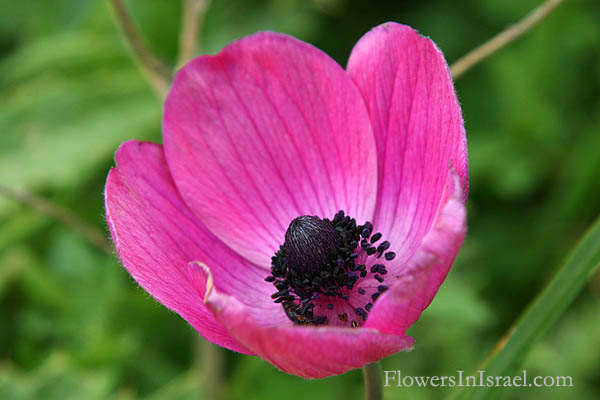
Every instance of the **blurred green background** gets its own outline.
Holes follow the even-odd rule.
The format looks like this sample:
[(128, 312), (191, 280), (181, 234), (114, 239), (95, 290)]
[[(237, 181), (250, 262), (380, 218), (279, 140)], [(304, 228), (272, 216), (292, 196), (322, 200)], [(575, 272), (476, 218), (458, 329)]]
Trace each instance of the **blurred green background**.
[[(471, 182), (468, 238), (451, 273), (433, 303), (409, 333), (417, 339), (416, 349), (384, 360), (384, 368), (402, 370), (403, 375), (455, 375), (459, 369), (471, 373), (549, 278), (600, 209), (600, 1), (569, 0), (525, 37), (484, 62), (456, 81), (468, 133)], [(195, 331), (137, 287), (115, 258), (95, 248), (72, 229), (22, 204), (0, 195), (0, 399), (203, 399), (206, 351)], [(121, 142), (132, 138), (160, 141), (161, 106), (131, 58), (106, 1), (76, 0), (15, 1), (0, 0), (0, 184), (29, 190), (71, 210), (105, 233), (102, 191), (114, 151)], [(278, 30), (315, 44), (344, 65), (354, 42), (373, 26), (388, 20), (408, 23), (433, 39), (451, 62), (539, 5), (539, 0), (394, 1), (324, 0), (214, 0), (206, 14), (201, 49), (212, 54), (234, 39), (261, 29)], [(572, 375), (575, 388), (508, 389), (502, 393), (506, 399), (600, 399), (600, 276), (595, 276), (548, 334), (523, 361), (529, 375)], [(224, 369), (222, 395), (237, 399), (359, 399), (363, 397), (360, 371), (313, 382), (286, 375), (259, 359), (222, 350)], [(131, 0), (126, 2), (152, 51), (168, 65), (175, 64), (181, 3), (174, 0)], [(451, 388), (386, 388), (385, 399), (425, 399), (446, 397)]]

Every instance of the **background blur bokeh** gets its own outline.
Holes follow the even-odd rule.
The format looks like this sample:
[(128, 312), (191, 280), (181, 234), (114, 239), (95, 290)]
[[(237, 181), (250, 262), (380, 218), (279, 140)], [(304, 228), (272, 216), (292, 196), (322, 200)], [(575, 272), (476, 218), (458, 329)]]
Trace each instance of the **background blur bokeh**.
[[(455, 375), (457, 370), (472, 372), (548, 279), (600, 209), (600, 1), (569, 0), (526, 36), (478, 66), (456, 82), (468, 133), (471, 183), (468, 238), (451, 273), (433, 303), (409, 333), (417, 339), (416, 350), (384, 359), (384, 368), (401, 370), (404, 375)], [(193, 329), (137, 287), (115, 258), (95, 248), (69, 227), (5, 197), (0, 197), (0, 399), (201, 399), (205, 372), (202, 342)], [(133, 138), (160, 142), (161, 106), (131, 58), (105, 0), (0, 1), (0, 183), (29, 190), (73, 211), (105, 233), (102, 191), (114, 151), (122, 141)], [(343, 66), (355, 41), (373, 26), (388, 20), (407, 23), (433, 39), (451, 62), (539, 5), (539, 0), (394, 1), (324, 0), (214, 0), (207, 12), (201, 49), (212, 54), (234, 39), (261, 29), (278, 30), (311, 42), (333, 56)], [(530, 375), (571, 375), (575, 388), (513, 389), (504, 391), (504, 398), (523, 399), (600, 399), (600, 276), (596, 275), (557, 323), (523, 362)], [(362, 399), (362, 384), (359, 370), (324, 380), (308, 381), (281, 373), (260, 359), (224, 351), (223, 395), (247, 399)], [(172, 0), (131, 0), (126, 2), (151, 48), (166, 64), (175, 64), (181, 2)], [(451, 388), (386, 388), (386, 399), (445, 398)]]

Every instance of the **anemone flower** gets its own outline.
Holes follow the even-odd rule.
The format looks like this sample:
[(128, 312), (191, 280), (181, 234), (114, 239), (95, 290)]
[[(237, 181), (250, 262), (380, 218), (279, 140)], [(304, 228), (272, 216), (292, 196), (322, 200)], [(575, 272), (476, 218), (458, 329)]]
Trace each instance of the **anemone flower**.
[(229, 44), (219, 54), (197, 57), (177, 73), (164, 106), (163, 145), (133, 141), (122, 144), (115, 156), (117, 165), (108, 175), (105, 191), (106, 217), (120, 260), (132, 277), (155, 299), (184, 318), (207, 340), (233, 351), (261, 357), (285, 372), (309, 378), (319, 378), (345, 372), (414, 346), (406, 332), (432, 300), (446, 276), (464, 238), (467, 179), (466, 141), (461, 112), (446, 62), (436, 45), (407, 26), (388, 22), (371, 30), (353, 47), (346, 71), (319, 49), (289, 36), (271, 32), (256, 33)]

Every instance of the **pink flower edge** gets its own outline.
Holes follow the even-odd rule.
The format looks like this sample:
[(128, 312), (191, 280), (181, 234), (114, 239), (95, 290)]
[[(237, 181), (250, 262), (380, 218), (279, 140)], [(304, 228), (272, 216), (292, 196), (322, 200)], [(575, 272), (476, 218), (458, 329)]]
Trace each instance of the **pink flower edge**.
[(448, 66), (442, 53), (432, 40), (422, 36), (409, 26), (388, 22), (374, 28), (363, 36), (354, 47), (348, 60), (347, 71), (361, 92), (370, 116), (376, 143), (378, 160), (378, 196), (373, 224), (392, 244), (397, 255), (394, 265), (402, 266), (409, 262), (421, 244), (425, 235), (431, 230), (439, 207), (443, 202), (442, 196), (446, 183), (449, 165), (458, 176), (466, 200), (468, 185), (467, 154), (465, 129), (460, 107)]
[[(249, 354), (252, 353), (231, 337), (203, 304), (203, 293), (192, 286), (188, 278), (187, 267), (190, 260), (202, 259), (215, 265), (215, 272), (221, 273), (225, 282), (227, 276), (221, 265), (245, 265), (244, 271), (249, 275), (256, 269), (217, 240), (202, 225), (187, 207), (177, 192), (168, 171), (161, 145), (133, 140), (121, 144), (115, 156), (117, 165), (109, 172), (105, 188), (105, 211), (108, 224), (118, 256), (125, 268), (140, 286), (160, 303), (179, 314), (208, 340), (234, 351)], [(247, 289), (240, 280), (230, 282), (227, 293), (242, 293)], [(269, 289), (264, 295), (268, 297)]]
[(445, 200), (442, 207), (438, 210), (433, 229), (427, 233), (420, 247), (391, 288), (377, 301), (369, 318), (364, 326), (388, 333), (402, 334), (417, 321), (421, 314), (430, 304), (446, 277), (464, 240), (466, 233), (466, 210), (464, 202), (464, 194), (458, 175), (450, 169), (444, 194)]
[(307, 378), (319, 378), (343, 373), (404, 350), (411, 350), (415, 341), (403, 332), (417, 320), (423, 310), (428, 306), (444, 279), (464, 238), (466, 216), (463, 199), (463, 192), (456, 174), (450, 171), (446, 193), (446, 202), (439, 210), (434, 229), (429, 233), (404, 277), (398, 280), (377, 302), (365, 325), (359, 328), (284, 326), (255, 321), (256, 312), (233, 296), (225, 295), (214, 288), (210, 267), (202, 263), (190, 263), (189, 276), (193, 286), (200, 291), (204, 288), (205, 304), (230, 335), (255, 354), (268, 361), (285, 372)]
[(372, 329), (335, 328), (323, 327), (261, 325), (254, 320), (251, 310), (235, 298), (221, 293), (212, 286), (210, 271), (206, 265), (193, 262), (190, 266), (190, 278), (197, 287), (206, 286), (205, 303), (218, 321), (222, 324), (233, 337), (260, 357), (268, 361), (284, 372), (307, 378), (322, 378), (343, 373), (404, 350), (410, 350), (415, 342), (409, 336), (384, 334)]

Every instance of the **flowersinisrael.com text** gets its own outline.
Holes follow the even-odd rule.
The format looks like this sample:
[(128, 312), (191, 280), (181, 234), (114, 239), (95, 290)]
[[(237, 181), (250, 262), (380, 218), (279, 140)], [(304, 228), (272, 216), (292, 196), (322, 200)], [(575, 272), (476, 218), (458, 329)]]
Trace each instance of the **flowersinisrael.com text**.
[(386, 370), (384, 373), (384, 387), (390, 387), (394, 386), (401, 387), (453, 387), (457, 386), (478, 387), (574, 387), (572, 376), (535, 376), (531, 377), (527, 375), (527, 371), (524, 369), (520, 375), (510, 376), (500, 376), (486, 375), (486, 371), (480, 370), (474, 375), (468, 375), (463, 371), (456, 371), (456, 375), (436, 376), (420, 376), (402, 375), (401, 370)]

